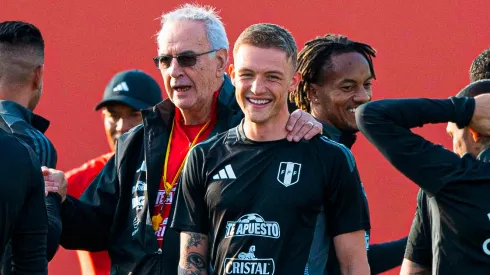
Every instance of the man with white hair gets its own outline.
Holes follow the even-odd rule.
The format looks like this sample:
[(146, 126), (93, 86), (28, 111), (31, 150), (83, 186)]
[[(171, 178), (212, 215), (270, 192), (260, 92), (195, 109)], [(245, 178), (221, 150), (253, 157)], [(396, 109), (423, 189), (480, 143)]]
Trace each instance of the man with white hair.
[[(162, 16), (162, 28), (158, 36), (158, 56), (154, 58), (156, 66), (160, 69), (169, 98), (151, 109), (142, 111), (143, 123), (120, 137), (117, 143), (115, 154), (79, 200), (69, 196), (63, 197), (62, 212), (63, 230), (60, 244), (67, 249), (80, 249), (92, 251), (108, 250), (112, 261), (111, 274), (176, 274), (179, 257), (179, 233), (173, 229), (167, 228), (172, 219), (175, 189), (189, 149), (198, 143), (238, 125), (243, 116), (235, 98), (235, 90), (225, 71), (228, 60), (229, 45), (223, 24), (212, 8), (187, 4)], [(309, 139), (321, 132), (321, 126), (308, 114), (301, 111), (292, 114), (285, 128), (288, 132), (289, 141), (298, 141), (302, 138)], [(267, 100), (260, 100), (254, 104), (265, 105), (272, 103)]]

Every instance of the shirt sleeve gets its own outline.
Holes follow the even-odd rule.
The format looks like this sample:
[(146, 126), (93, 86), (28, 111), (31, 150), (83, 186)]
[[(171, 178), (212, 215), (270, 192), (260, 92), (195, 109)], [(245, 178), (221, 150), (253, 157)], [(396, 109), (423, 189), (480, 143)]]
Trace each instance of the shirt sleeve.
[(39, 159), (41, 166), (47, 166), (45, 167), (56, 169), (57, 159), (57, 153), (54, 147), (47, 137), (39, 131), (33, 128), (27, 122), (23, 121), (12, 123), (11, 127), (14, 135), (15, 136), (27, 144), (35, 153)]
[(375, 244), (371, 244), (368, 251), (368, 260), (371, 270), (371, 274), (379, 274), (387, 271), (401, 265), (403, 261), (405, 251), (408, 237), (407, 237), (393, 241)]
[(188, 231), (207, 235), (209, 230), (209, 217), (206, 202), (205, 204), (206, 178), (204, 174), (204, 159), (201, 147), (197, 145), (190, 152), (182, 173), (181, 180), (177, 190), (177, 198), (174, 212), (174, 216), (171, 227), (179, 231)]
[(430, 223), (427, 198), (424, 192), (420, 190), (418, 195), (417, 204), (417, 208), (408, 239), (407, 246), (404, 257), (409, 260), (425, 267), (430, 267), (432, 260), (432, 247)]
[(356, 113), (357, 125), (366, 138), (379, 150), (392, 165), (428, 193), (435, 195), (448, 183), (453, 182), (481, 179), (483, 174), (488, 179), (488, 169), (481, 169), (481, 165), (473, 158), (462, 158), (440, 145), (436, 145), (418, 135), (411, 132), (410, 128), (423, 126), (428, 123), (455, 122), (459, 127), (464, 127), (469, 124), (474, 111), (475, 102), (473, 98), (453, 98), (449, 99), (394, 99), (374, 101), (360, 106)]
[(61, 202), (62, 198), (58, 193), (49, 193), (46, 199), (46, 208), (48, 216), (48, 225), (47, 248), (47, 257), (48, 261), (51, 261), (55, 255), (59, 247), (60, 238), (62, 229), (62, 225), (60, 213)]
[(334, 142), (322, 137), (322, 141), (328, 144), (337, 152), (326, 154), (328, 157), (333, 159), (330, 163), (332, 167), (325, 167), (327, 182), (325, 207), (327, 218), (330, 222), (328, 228), (330, 237), (334, 237), (341, 234), (349, 233), (361, 230), (370, 230), (369, 212), (368, 208), (367, 199), (359, 176), (354, 157), (348, 148), (340, 144)]

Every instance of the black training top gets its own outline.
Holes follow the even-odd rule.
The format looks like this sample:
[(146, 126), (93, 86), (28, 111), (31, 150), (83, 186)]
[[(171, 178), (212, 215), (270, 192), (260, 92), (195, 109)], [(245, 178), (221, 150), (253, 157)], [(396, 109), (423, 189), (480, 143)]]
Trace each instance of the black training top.
[[(418, 214), (426, 212), (426, 215), (417, 215), (410, 236), (406, 255), (408, 259), (420, 264), (432, 267), (433, 274), (489, 274), (490, 268), (490, 201), (488, 197), (490, 193), (490, 164), (477, 159), (470, 154), (461, 157), (441, 146), (434, 144), (411, 132), (410, 128), (430, 123), (455, 122), (460, 128), (468, 125), (474, 112), (475, 101), (471, 98), (453, 98), (445, 100), (415, 99), (404, 99), (382, 100), (362, 105), (355, 115), (361, 131), (396, 168), (422, 188), (423, 193), (419, 194)], [(430, 254), (422, 255), (421, 251), (428, 251), (423, 247), (421, 239), (432, 238)], [(425, 232), (424, 227), (430, 228), (430, 236)], [(417, 254), (416, 258), (411, 256)]]
[[(413, 262), (426, 267), (432, 267), (432, 240), (430, 222), (432, 214), (430, 201), (432, 199), (422, 190), (420, 190), (417, 199), (417, 209), (415, 217), (413, 221), (405, 257)], [(490, 148), (487, 148), (478, 155), (477, 159), (488, 162), (490, 161)], [(484, 247), (486, 253), (490, 253), (490, 238)], [(489, 221), (490, 223), (490, 216)]]
[[(188, 231), (208, 235), (211, 247), (210, 261), (215, 274), (318, 274), (324, 272), (326, 257), (317, 259), (311, 254), (315, 230), (325, 230), (323, 237), (370, 229), (368, 214), (355, 161), (350, 151), (344, 146), (319, 135), (309, 141), (294, 143), (283, 140), (264, 142), (255, 142), (247, 139), (240, 125), (216, 137), (195, 147), (191, 152), (184, 170), (179, 188), (174, 220), (171, 226), (182, 231)], [(314, 228), (323, 207), (328, 221), (328, 228)]]
[[(50, 125), (49, 121), (17, 103), (12, 101), (4, 100), (0, 100), (0, 116), (3, 120), (8, 132), (12, 133), (16, 137), (27, 145), (35, 154), (38, 158), (41, 166), (55, 169), (57, 162), (57, 151), (51, 142), (44, 134)], [(47, 258), (49, 262), (54, 256), (59, 246), (59, 241), (62, 228), (60, 214), (61, 196), (56, 193), (49, 193), (46, 199), (46, 205), (48, 214)], [(11, 268), (9, 256), (11, 248), (7, 247), (1, 269), (1, 274), (8, 275)]]
[(12, 274), (47, 274), (46, 242), (47, 226), (47, 215), (46, 211), (43, 178), (37, 158), (29, 148), (15, 137), (0, 129), (0, 174), (2, 178), (0, 182), (0, 258), (10, 240), (11, 241), (12, 257)]

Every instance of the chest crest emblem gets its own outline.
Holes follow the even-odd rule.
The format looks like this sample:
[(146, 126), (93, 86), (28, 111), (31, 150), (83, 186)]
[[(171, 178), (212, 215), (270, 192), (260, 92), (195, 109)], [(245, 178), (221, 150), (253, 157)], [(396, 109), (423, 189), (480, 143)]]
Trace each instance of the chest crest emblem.
[(278, 182), (285, 186), (286, 187), (296, 184), (299, 180), (301, 168), (301, 164), (297, 163), (289, 162), (280, 162), (278, 172), (277, 178)]

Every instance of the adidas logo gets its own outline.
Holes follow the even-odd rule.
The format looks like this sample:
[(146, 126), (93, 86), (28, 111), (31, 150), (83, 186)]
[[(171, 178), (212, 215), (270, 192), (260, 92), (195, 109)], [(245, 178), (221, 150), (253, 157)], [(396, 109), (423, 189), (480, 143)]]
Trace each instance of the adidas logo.
[(113, 92), (117, 92), (124, 91), (128, 92), (129, 90), (128, 86), (127, 86), (126, 82), (123, 82), (119, 84), (113, 88)]
[(231, 166), (232, 165), (226, 165), (225, 168), (220, 170), (217, 174), (213, 176), (213, 179), (236, 179), (235, 173), (234, 172)]

